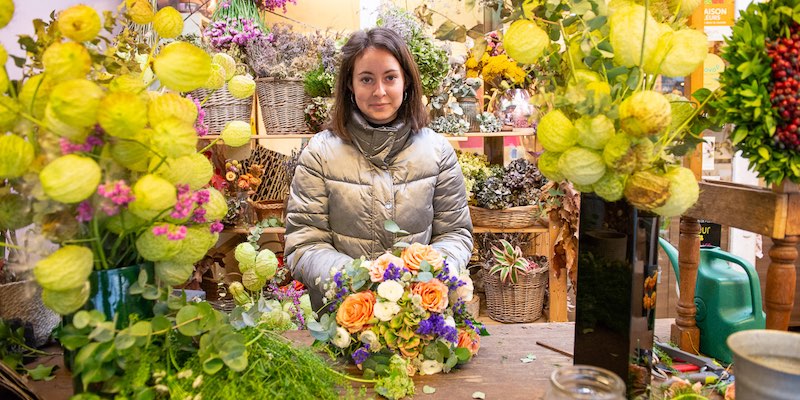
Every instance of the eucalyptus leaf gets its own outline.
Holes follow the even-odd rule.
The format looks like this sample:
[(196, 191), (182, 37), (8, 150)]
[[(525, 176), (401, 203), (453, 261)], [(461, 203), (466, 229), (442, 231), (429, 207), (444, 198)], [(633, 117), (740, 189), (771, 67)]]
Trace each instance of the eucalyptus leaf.
[(395, 221), (389, 220), (385, 220), (384, 223), (384, 229), (389, 232), (392, 233), (396, 233), (400, 231), (401, 230), (400, 228)]
[(176, 316), (176, 322), (178, 331), (185, 336), (195, 336), (203, 332), (200, 328), (200, 311), (195, 305), (188, 305), (179, 310)]
[(113, 322), (108, 321), (98, 324), (90, 334), (89, 339), (99, 342), (104, 343), (113, 340), (115, 332), (115, 328)]
[(161, 292), (159, 288), (155, 286), (151, 286), (147, 285), (149, 286), (145, 286), (141, 294), (142, 297), (148, 300), (156, 300), (160, 298)]
[(423, 393), (428, 394), (432, 394), (436, 392), (436, 388), (432, 387), (428, 385), (424, 385), (423, 388)]
[(88, 326), (91, 320), (90, 313), (84, 310), (80, 310), (73, 316), (73, 320), (72, 322), (74, 326), (78, 329), (82, 329)]
[(473, 391), (472, 398), (475, 399), (483, 399), (485, 400), (486, 396), (485, 393), (478, 391), (474, 392)]
[(433, 279), (433, 274), (430, 272), (421, 272), (417, 275), (416, 280), (419, 282), (427, 282)]
[(120, 351), (126, 350), (132, 347), (136, 344), (136, 338), (130, 335), (129, 331), (126, 329), (116, 335), (114, 342), (116, 349)]
[(166, 316), (160, 315), (153, 318), (150, 322), (153, 332), (163, 334), (172, 327), (172, 323)]
[(25, 370), (32, 380), (37, 381), (49, 381), (55, 378), (52, 374), (53, 369), (56, 365), (46, 366), (40, 363), (34, 368)]

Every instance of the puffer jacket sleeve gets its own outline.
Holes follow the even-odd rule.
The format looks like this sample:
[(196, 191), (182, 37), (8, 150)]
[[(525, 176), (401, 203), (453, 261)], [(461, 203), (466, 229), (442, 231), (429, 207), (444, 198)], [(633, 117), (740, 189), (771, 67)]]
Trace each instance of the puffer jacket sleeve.
[(472, 253), (473, 244), (472, 233), (472, 224), (466, 197), (464, 178), (454, 150), (447, 142), (443, 140), (441, 163), (433, 199), (434, 215), (432, 229), (431, 245), (446, 257), (451, 275), (455, 275), (465, 270)]
[(308, 287), (313, 306), (317, 309), (322, 306), (323, 285), (330, 279), (331, 268), (340, 268), (353, 258), (337, 251), (333, 246), (332, 233), (329, 224), (329, 214), (328, 199), (323, 175), (321, 158), (317, 150), (320, 142), (313, 139), (300, 156), (291, 185), (286, 217), (286, 261), (293, 277)]

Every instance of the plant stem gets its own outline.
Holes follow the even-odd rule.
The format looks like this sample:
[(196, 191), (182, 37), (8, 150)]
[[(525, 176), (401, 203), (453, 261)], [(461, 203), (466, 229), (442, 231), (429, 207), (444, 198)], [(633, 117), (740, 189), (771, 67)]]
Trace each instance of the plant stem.
[(219, 138), (215, 138), (214, 140), (201, 150), (198, 153), (202, 154), (216, 144), (221, 138), (222, 137), (217, 137)]
[(0, 241), (0, 247), (9, 248), (19, 250), (26, 250), (23, 247)]
[(152, 332), (151, 335), (158, 335), (165, 334), (174, 329), (176, 329), (183, 326), (188, 325), (188, 324), (202, 319), (202, 316), (199, 316), (192, 318), (185, 321), (174, 326), (157, 331)]
[[(574, 62), (571, 55), (569, 55), (569, 51), (567, 51), (567, 54), (568, 64), (570, 68), (571, 75), (573, 82), (577, 84), (578, 82), (577, 77), (575, 71), (576, 69), (574, 65)], [(566, 41), (567, 36), (562, 20), (559, 20), (558, 24), (559, 28), (560, 31), (565, 41)]]
[(100, 257), (101, 269), (105, 270), (109, 268), (109, 266), (105, 254), (102, 243), (100, 240), (100, 236), (98, 218), (92, 218), (91, 226), (93, 233), (93, 239), (95, 243), (94, 247), (99, 257)]
[(329, 369), (335, 374), (348, 380), (356, 382), (365, 383), (376, 383), (379, 381), (377, 380), (370, 380), (366, 379), (358, 378), (345, 374), (339, 372), (332, 368)]

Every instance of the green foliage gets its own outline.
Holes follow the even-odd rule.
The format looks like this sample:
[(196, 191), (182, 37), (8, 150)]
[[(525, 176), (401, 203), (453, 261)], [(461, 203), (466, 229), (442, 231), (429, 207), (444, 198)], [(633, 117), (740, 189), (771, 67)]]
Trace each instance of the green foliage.
[(47, 355), (47, 353), (40, 351), (29, 346), (26, 343), (24, 326), (15, 326), (11, 321), (7, 321), (0, 318), (0, 362), (12, 369), (20, 373), (26, 373), (34, 380), (50, 380), (53, 366), (47, 367), (41, 364), (32, 369), (26, 369), (23, 364), (26, 358), (38, 355)]
[(304, 78), (304, 88), (306, 93), (311, 97), (331, 97), (335, 78), (332, 74), (326, 72), (324, 67), (321, 63), (318, 67), (308, 72)]
[(718, 111), (715, 120), (720, 123), (729, 123), (735, 126), (731, 139), (734, 145), (750, 163), (750, 168), (768, 183), (778, 184), (785, 179), (800, 183), (800, 151), (785, 149), (774, 137), (780, 118), (776, 109), (772, 107), (769, 88), (771, 80), (771, 59), (767, 54), (766, 45), (768, 41), (790, 36), (789, 27), (800, 20), (797, 0), (778, 0), (765, 3), (752, 3), (742, 13), (734, 26), (732, 35), (727, 41), (721, 57), (730, 65), (722, 73), (719, 79), (724, 92), (710, 103)]
[(379, 379), (375, 386), (375, 392), (389, 399), (399, 399), (408, 396), (412, 396), (415, 390), (413, 381), (408, 374), (407, 361), (399, 355), (395, 354), (390, 359), (388, 373), (383, 377)]

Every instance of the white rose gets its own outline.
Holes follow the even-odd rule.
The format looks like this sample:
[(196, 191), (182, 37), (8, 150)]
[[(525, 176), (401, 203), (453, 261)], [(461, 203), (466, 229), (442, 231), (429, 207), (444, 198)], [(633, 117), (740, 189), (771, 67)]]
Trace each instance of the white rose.
[(454, 318), (451, 316), (449, 316), (444, 319), (444, 321), (445, 325), (455, 328), (456, 326), (456, 324)]
[(341, 327), (337, 327), (336, 334), (331, 341), (334, 345), (340, 348), (348, 347), (351, 341), (351, 337), (348, 331)]
[(462, 281), (466, 283), (458, 288), (456, 292), (458, 294), (458, 298), (462, 299), (464, 302), (468, 302), (472, 301), (473, 297), (474, 287), (473, 282), (470, 277), (468, 273), (465, 273), (458, 277)]
[(435, 360), (426, 360), (421, 363), (419, 371), (421, 375), (431, 375), (439, 373), (443, 370), (443, 364)]
[(402, 284), (398, 282), (393, 280), (388, 280), (390, 281), (385, 281), (379, 284), (377, 291), (378, 295), (383, 298), (391, 302), (397, 302), (402, 297), (404, 292), (404, 288)]
[(369, 351), (375, 352), (380, 350), (380, 343), (376, 333), (370, 330), (366, 330), (360, 334), (359, 338), (361, 342), (369, 346)]
[(379, 302), (374, 305), (374, 316), (382, 321), (389, 321), (401, 310), (400, 306), (396, 303), (392, 302)]

